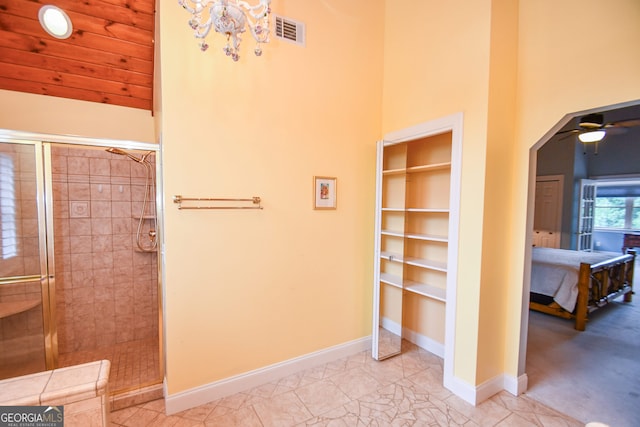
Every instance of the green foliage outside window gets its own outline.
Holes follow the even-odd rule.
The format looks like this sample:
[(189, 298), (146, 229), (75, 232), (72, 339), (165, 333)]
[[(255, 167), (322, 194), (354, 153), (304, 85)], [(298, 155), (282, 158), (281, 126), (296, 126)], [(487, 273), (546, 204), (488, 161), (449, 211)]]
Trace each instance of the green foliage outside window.
[(596, 197), (595, 210), (594, 226), (598, 228), (629, 229), (640, 229), (640, 198), (636, 197)]

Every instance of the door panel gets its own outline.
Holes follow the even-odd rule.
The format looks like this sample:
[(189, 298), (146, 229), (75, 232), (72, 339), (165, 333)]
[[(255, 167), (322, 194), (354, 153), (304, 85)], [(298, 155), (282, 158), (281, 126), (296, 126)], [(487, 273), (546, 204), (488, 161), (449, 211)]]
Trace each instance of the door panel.
[(52, 358), (46, 344), (51, 338), (47, 331), (49, 321), (48, 298), (48, 278), (46, 268), (46, 231), (44, 225), (44, 212), (41, 144), (34, 142), (0, 142), (0, 378), (7, 378), (52, 368)]
[[(372, 357), (378, 361), (401, 353), (402, 340), (403, 292), (402, 286), (404, 245), (403, 240), (405, 218), (402, 209), (405, 203), (406, 176), (393, 174), (385, 176), (384, 170), (404, 169), (406, 165), (406, 147), (402, 145), (395, 145), (385, 148), (383, 141), (378, 141), (377, 148), (376, 200), (375, 242), (374, 279), (376, 284), (374, 295), (374, 322), (372, 334)], [(401, 211), (383, 211), (383, 208), (396, 208)], [(383, 234), (383, 228), (389, 231)]]
[(576, 249), (579, 251), (593, 251), (593, 235), (594, 213), (596, 194), (595, 180), (581, 179), (580, 196), (580, 200)]
[(539, 177), (536, 183), (535, 201), (534, 222), (533, 245), (536, 246), (556, 248), (560, 248), (562, 205), (562, 190), (563, 186), (562, 177)]

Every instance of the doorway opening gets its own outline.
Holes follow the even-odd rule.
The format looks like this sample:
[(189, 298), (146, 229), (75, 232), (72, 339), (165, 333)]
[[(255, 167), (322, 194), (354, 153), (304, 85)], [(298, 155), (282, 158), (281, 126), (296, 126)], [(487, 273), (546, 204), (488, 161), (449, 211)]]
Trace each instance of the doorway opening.
[[(640, 135), (640, 100), (570, 114), (566, 116), (537, 143), (530, 149), (530, 167), (528, 221), (530, 226), (525, 253), (525, 271), (530, 272), (535, 212), (539, 207), (535, 206), (533, 194), (536, 182), (541, 176), (560, 175), (564, 177), (565, 188), (561, 224), (560, 248), (575, 251), (609, 251), (621, 254), (622, 234), (610, 241), (600, 238), (598, 226), (593, 227), (593, 215), (585, 210), (584, 199), (595, 199), (585, 196), (584, 185), (611, 179), (615, 176), (640, 176), (640, 165), (635, 161), (640, 155), (640, 146), (637, 142)], [(606, 382), (604, 372), (611, 373), (621, 370), (618, 357), (629, 352), (633, 339), (622, 340), (616, 345), (600, 345), (598, 349), (582, 342), (587, 334), (600, 332), (602, 339), (613, 340), (616, 330), (614, 326), (623, 320), (622, 310), (638, 306), (638, 300), (632, 303), (616, 302), (592, 314), (592, 326), (588, 326), (586, 332), (575, 331), (573, 322), (536, 312), (529, 312), (530, 277), (528, 272), (524, 280), (523, 310), (521, 335), (520, 374), (527, 373), (529, 383), (527, 394), (544, 403), (581, 421), (608, 421), (612, 425), (625, 425), (623, 419), (630, 417), (627, 397), (626, 382), (638, 382), (628, 375), (620, 380), (608, 380), (619, 385), (610, 392)], [(594, 113), (604, 116), (604, 122), (627, 124), (607, 128), (607, 136), (599, 144), (597, 153), (594, 146), (581, 143), (573, 130), (578, 129), (581, 118)], [(595, 351), (603, 349), (607, 354), (598, 356), (595, 363), (592, 358)], [(606, 403), (598, 399), (604, 389), (608, 391)], [(588, 386), (579, 385), (583, 376), (588, 379)], [(592, 226), (584, 227), (585, 221), (590, 221)], [(595, 200), (589, 200), (590, 206), (595, 206)], [(599, 373), (594, 377), (594, 365)], [(583, 346), (579, 352), (574, 346)]]

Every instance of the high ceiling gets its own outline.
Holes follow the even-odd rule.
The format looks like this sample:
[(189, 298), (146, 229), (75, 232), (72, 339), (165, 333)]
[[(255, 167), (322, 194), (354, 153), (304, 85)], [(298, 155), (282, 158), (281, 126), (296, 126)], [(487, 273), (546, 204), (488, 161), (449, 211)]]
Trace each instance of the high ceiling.
[[(0, 89), (38, 94), (152, 110), (153, 72), (153, 49), (155, 0), (0, 0)], [(70, 38), (64, 40), (56, 39), (45, 32), (38, 21), (38, 11), (44, 4), (51, 4), (59, 7), (65, 11), (73, 23), (73, 32)]]

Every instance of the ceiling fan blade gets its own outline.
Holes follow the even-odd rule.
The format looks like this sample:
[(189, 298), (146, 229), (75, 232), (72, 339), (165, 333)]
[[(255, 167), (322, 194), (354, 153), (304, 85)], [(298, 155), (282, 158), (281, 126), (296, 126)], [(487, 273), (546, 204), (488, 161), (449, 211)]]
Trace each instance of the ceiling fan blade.
[(609, 123), (604, 126), (606, 127), (621, 127), (626, 128), (631, 127), (640, 126), (640, 118), (636, 118), (638, 119), (632, 119), (621, 121)]
[(578, 134), (580, 131), (576, 129), (571, 129), (573, 130), (561, 131), (555, 134), (560, 137), (558, 140), (563, 140), (575, 134)]
[(616, 127), (610, 127), (606, 128), (606, 131), (607, 135), (619, 135), (628, 132), (628, 128), (624, 127), (620, 127), (614, 126)]

